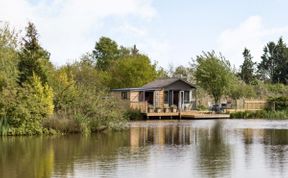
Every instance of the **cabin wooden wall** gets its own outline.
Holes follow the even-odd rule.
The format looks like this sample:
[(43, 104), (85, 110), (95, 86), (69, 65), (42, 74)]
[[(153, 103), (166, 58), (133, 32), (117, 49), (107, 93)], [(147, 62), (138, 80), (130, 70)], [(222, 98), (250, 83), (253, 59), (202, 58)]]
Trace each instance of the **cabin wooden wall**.
[(129, 97), (131, 102), (139, 102), (139, 91), (132, 91), (131, 90), (130, 95)]
[(155, 90), (154, 93), (154, 105), (157, 109), (157, 107), (162, 108), (164, 107), (164, 90)]

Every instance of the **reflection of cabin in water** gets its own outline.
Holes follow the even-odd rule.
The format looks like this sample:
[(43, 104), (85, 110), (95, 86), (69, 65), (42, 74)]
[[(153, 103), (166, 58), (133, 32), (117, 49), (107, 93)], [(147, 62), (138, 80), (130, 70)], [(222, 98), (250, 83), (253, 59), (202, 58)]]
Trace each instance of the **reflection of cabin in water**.
[(112, 89), (112, 95), (116, 97), (123, 99), (121, 100), (126, 100), (130, 108), (135, 109), (139, 109), (143, 113), (160, 112), (167, 113), (183, 111), (189, 111), (195, 109), (196, 105), (195, 94), (196, 87), (186, 81), (181, 79), (172, 78), (170, 79), (162, 79), (153, 81), (139, 88), (128, 88)]

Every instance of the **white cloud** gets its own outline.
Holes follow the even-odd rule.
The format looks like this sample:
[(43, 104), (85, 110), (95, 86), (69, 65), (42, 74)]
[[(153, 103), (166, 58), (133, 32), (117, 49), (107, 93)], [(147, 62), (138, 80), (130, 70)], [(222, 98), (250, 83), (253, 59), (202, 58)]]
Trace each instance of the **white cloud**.
[(234, 28), (227, 29), (222, 32), (218, 40), (218, 46), (217, 51), (221, 51), (224, 56), (233, 64), (237, 66), (241, 65), (243, 61), (242, 53), (245, 47), (249, 49), (254, 57), (254, 61), (259, 62), (261, 56), (263, 52), (263, 48), (266, 43), (270, 41), (276, 41), (281, 36), (288, 35), (288, 25), (283, 27), (279, 27), (273, 28), (264, 26), (263, 19), (259, 16), (251, 16), (243, 22), (238, 26)]
[(131, 25), (131, 24), (126, 23), (124, 24), (117, 29), (116, 31), (124, 34), (129, 35), (140, 37), (143, 37), (149, 34), (146, 33), (148, 33), (146, 29), (142, 27), (143, 28), (140, 28), (136, 26)]
[[(10, 24), (18, 29), (24, 29), (28, 21), (32, 21), (35, 23), (40, 35), (40, 40), (42, 44), (51, 54), (52, 61), (57, 65), (66, 63), (68, 59), (72, 60), (78, 57), (85, 52), (91, 50), (94, 46), (95, 42), (99, 36), (103, 35), (103, 24), (106, 23), (106, 19), (112, 17), (123, 17), (125, 18), (134, 17), (138, 20), (144, 21), (148, 21), (155, 16), (156, 12), (152, 6), (150, 0), (96, 0), (43, 0), (39, 1), (17, 0), (10, 0), (8, 1), (0, 0), (0, 21), (8, 21)], [(145, 29), (141, 31), (135, 27), (126, 24), (125, 28), (138, 34), (145, 33)], [(109, 24), (104, 27), (109, 28)], [(119, 21), (118, 25), (122, 25)], [(112, 23), (111, 28), (114, 27)]]

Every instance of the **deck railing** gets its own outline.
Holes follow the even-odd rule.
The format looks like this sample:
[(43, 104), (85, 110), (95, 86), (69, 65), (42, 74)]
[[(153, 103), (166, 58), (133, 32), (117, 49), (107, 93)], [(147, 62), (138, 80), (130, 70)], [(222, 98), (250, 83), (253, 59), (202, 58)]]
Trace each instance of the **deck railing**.
[(130, 108), (133, 109), (139, 110), (143, 113), (147, 113), (148, 108), (148, 104), (147, 101), (142, 101), (144, 102), (130, 102)]

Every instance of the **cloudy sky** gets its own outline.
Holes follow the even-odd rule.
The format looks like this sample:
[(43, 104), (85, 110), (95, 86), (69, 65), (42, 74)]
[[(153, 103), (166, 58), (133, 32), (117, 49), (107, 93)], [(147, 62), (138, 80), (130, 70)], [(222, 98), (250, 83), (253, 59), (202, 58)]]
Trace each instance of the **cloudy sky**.
[(34, 22), (40, 34), (40, 42), (51, 54), (51, 61), (58, 66), (68, 62), (72, 62), (83, 54), (92, 50), (100, 36), (107, 36), (113, 39), (120, 45), (131, 47), (135, 44), (141, 52), (148, 55), (152, 61), (158, 61), (159, 65), (166, 68), (170, 65), (187, 65), (192, 58), (204, 51), (214, 50), (220, 52), (237, 67), (243, 62), (242, 53), (244, 47), (250, 49), (255, 61), (259, 61), (264, 45), (269, 41), (275, 41), (281, 36), (287, 41), (288, 29), (288, 15), (287, 11), (288, 1), (282, 0), (237, 0), (205, 0), (199, 1), (191, 0), (96, 0), (0, 0), (0, 25), (9, 22), (12, 27), (23, 30), (29, 20)]

